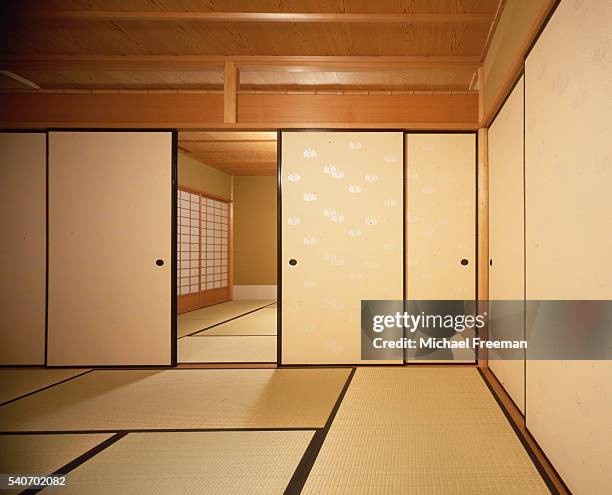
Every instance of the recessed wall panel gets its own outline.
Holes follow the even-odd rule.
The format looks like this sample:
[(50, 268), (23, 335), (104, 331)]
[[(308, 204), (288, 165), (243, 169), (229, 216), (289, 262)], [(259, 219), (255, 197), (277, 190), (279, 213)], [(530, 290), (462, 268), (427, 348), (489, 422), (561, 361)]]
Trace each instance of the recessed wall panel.
[(46, 133), (0, 133), (0, 228), (3, 234), (0, 250), (0, 365), (44, 365), (45, 331), (46, 198)]
[[(527, 59), (525, 73), (526, 125), (525, 148), (526, 192), (526, 299), (612, 300), (612, 196), (610, 192), (612, 173), (610, 75), (612, 71), (612, 56), (610, 45), (612, 3), (603, 1), (577, 2), (562, 0)], [(612, 363), (608, 361), (528, 361), (526, 373), (526, 416), (527, 426), (572, 492), (578, 494), (606, 493), (612, 483), (612, 443), (612, 424), (610, 413), (612, 409)], [(580, 332), (580, 324), (577, 320), (574, 331)]]
[(170, 132), (50, 132), (49, 137), (49, 283), (48, 322), (48, 365), (171, 365), (172, 329), (172, 244), (177, 241), (172, 237), (172, 136)]
[(282, 246), (281, 253), (282, 275), (282, 364), (314, 364), (361, 363), (360, 332), (361, 299), (402, 299), (403, 293), (403, 132), (321, 132), (282, 132), (282, 215)]
[[(524, 314), (514, 312), (519, 306), (506, 304), (502, 301), (522, 301), (524, 297), (524, 166), (523, 158), (524, 146), (524, 81), (522, 76), (488, 130), (489, 196), (489, 299), (495, 302), (490, 306), (489, 335), (490, 339), (509, 340), (522, 340), (524, 336)], [(489, 367), (500, 381), (519, 409), (524, 413), (524, 360), (512, 359), (503, 359), (503, 354), (495, 354), (496, 350), (489, 350)]]

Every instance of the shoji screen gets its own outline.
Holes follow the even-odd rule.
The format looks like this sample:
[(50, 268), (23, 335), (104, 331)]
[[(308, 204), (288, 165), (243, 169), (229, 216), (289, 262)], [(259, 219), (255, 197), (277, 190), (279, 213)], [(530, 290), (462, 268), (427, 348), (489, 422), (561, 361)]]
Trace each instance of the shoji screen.
[[(488, 131), (489, 171), (489, 255), (491, 262), (489, 269), (489, 299), (501, 301), (512, 300), (524, 301), (524, 164), (523, 160), (524, 144), (523, 128), (524, 124), (524, 81), (521, 77)], [(503, 385), (517, 406), (524, 412), (524, 361), (496, 359), (490, 350), (489, 367)], [(524, 339), (524, 314), (508, 314), (509, 309), (514, 311), (515, 307), (509, 308), (504, 302), (492, 305), (489, 322), (489, 333), (491, 338), (508, 339)], [(495, 324), (498, 317), (504, 317), (504, 324)], [(507, 314), (495, 314), (495, 308)]]
[[(604, 1), (574, 1), (562, 0), (527, 59), (525, 72), (526, 126), (525, 146), (526, 192), (526, 290), (528, 299), (612, 299), (612, 198), (611, 97), (612, 51), (610, 47), (610, 20), (612, 16), (612, 3)], [(554, 361), (540, 362), (528, 361), (526, 372), (526, 419), (528, 428), (557, 469), (572, 492), (578, 494), (607, 493), (612, 483), (612, 420), (612, 361)]]
[[(405, 257), (406, 269), (406, 298), (412, 300), (474, 300), (476, 295), (476, 242), (475, 238), (476, 224), (476, 137), (475, 133), (431, 134), (408, 133), (406, 137), (406, 191), (407, 197)], [(460, 360), (473, 362), (475, 357), (473, 352), (469, 352)], [(411, 359), (409, 352), (406, 359)]]
[(172, 363), (174, 315), (172, 309), (174, 280), (172, 250), (173, 197), (176, 190), (173, 181), (173, 148), (171, 132), (49, 132), (49, 198), (48, 365), (168, 365)]
[(0, 249), (0, 365), (44, 365), (45, 331), (46, 200), (46, 133), (0, 133), (0, 227), (3, 237)]
[(310, 364), (361, 363), (360, 300), (365, 299), (403, 299), (402, 247), (403, 243), (403, 193), (402, 188), (403, 132), (282, 132), (281, 192), (282, 248), (280, 253), (282, 270), (282, 323), (281, 328), (282, 360), (283, 364)]
[(178, 312), (181, 313), (225, 301), (230, 300), (229, 263), (230, 223), (230, 208), (227, 202), (218, 200), (194, 191), (179, 189), (179, 206), (177, 213), (178, 237), (177, 241), (178, 257)]

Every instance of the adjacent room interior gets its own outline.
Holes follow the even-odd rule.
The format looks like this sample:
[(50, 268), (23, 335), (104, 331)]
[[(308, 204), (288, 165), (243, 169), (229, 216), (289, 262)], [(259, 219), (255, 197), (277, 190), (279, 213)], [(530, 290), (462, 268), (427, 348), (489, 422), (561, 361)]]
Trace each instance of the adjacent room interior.
[(178, 131), (177, 282), (177, 359), (179, 363), (263, 363), (273, 364), (277, 362), (277, 309), (276, 304), (277, 272), (277, 136), (277, 132), (205, 131)]
[(495, 299), (519, 303), (520, 311), (508, 327), (491, 318), (479, 337), (524, 339), (544, 325), (528, 308), (527, 301), (576, 301), (558, 329), (584, 341), (583, 301), (612, 301), (611, 155), (610, 148), (611, 2), (604, 0), (377, 0), (313, 1), (38, 0), (2, 2), (0, 66), (0, 227), (4, 235), (0, 260), (0, 474), (69, 477), (63, 489), (17, 483), (7, 493), (241, 494), (605, 495), (612, 484), (612, 359), (533, 359), (526, 350), (510, 361), (484, 349), (394, 354), (373, 359), (363, 353), (363, 301), (415, 301), (472, 302), (483, 313)]

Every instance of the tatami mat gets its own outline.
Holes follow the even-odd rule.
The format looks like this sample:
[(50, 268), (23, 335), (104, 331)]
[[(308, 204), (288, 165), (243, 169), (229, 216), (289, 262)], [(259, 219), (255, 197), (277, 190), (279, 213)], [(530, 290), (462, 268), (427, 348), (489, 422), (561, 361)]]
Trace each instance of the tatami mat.
[[(16, 474), (47, 475), (51, 474), (81, 455), (112, 436), (112, 434), (69, 434), (65, 435), (0, 435), (0, 473), (7, 474)], [(17, 493), (21, 490), (1, 490), (2, 494)]]
[(197, 335), (234, 335), (238, 336), (247, 335), (277, 335), (277, 309), (266, 307), (214, 327)]
[(418, 495), (477, 494), (548, 494), (548, 489), (475, 368), (361, 368), (357, 370), (304, 487), (303, 494), (413, 494)]
[(218, 321), (214, 319), (203, 319), (199, 320), (195, 319), (181, 319), (179, 314), (177, 321), (177, 336), (182, 337), (199, 331), (203, 329), (214, 325), (218, 323)]
[(60, 493), (75, 494), (105, 495), (115, 493), (144, 494), (259, 494), (265, 495), (282, 494), (313, 435), (311, 431), (256, 431), (250, 432), (191, 432), (169, 433), (131, 433), (70, 473), (68, 487)]
[(142, 429), (250, 428), (323, 427), (349, 374), (349, 369), (331, 368), (327, 369), (235, 369), (213, 370), (208, 369), (148, 370), (97, 370), (70, 381), (4, 406), (0, 408), (0, 431), (108, 431)]
[(85, 372), (87, 369), (5, 369), (0, 371), (0, 404), (21, 396), (62, 381)]
[(185, 313), (178, 315), (178, 320), (215, 320), (213, 324), (222, 322), (253, 310), (264, 307), (274, 302), (274, 300), (234, 300)]
[(179, 363), (276, 363), (277, 343), (276, 336), (235, 336), (215, 335), (217, 336), (187, 337), (178, 341), (177, 358)]

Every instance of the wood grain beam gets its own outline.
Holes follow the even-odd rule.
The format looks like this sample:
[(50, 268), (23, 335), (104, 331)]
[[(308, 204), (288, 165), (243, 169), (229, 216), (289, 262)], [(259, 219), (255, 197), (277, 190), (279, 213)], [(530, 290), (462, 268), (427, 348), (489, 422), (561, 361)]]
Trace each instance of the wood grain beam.
[(239, 84), (239, 73), (237, 68), (235, 62), (230, 61), (225, 62), (224, 71), (224, 123), (235, 123), (237, 116), (237, 92)]
[(77, 11), (37, 10), (25, 10), (8, 14), (12, 17), (60, 21), (115, 21), (120, 22), (135, 21), (144, 22), (148, 21), (161, 22), (219, 22), (300, 23), (385, 24), (393, 23), (410, 24), (430, 24), (434, 23), (453, 24), (491, 23), (494, 13), (304, 13), (282, 12), (212, 12), (182, 11), (101, 11), (91, 10)]
[(209, 56), (187, 55), (0, 55), (0, 69), (17, 71), (22, 70), (82, 70), (86, 69), (109, 70), (152, 71), (189, 71), (224, 70), (226, 63), (233, 62), (237, 68), (244, 70), (309, 71), (347, 71), (396, 70), (420, 68), (433, 68), (478, 67), (481, 58), (477, 56), (255, 56)]
[(316, 94), (298, 95), (239, 94), (237, 100), (237, 123), (224, 123), (224, 98), (222, 94), (151, 92), (145, 93), (52, 93), (46, 92), (0, 93), (0, 128), (84, 127), (97, 128), (106, 127), (129, 128), (174, 128), (186, 130), (275, 130), (279, 128), (314, 128), (318, 127), (355, 128), (390, 128), (420, 130), (475, 130), (478, 125), (478, 94), (435, 94), (399, 94), (377, 95), (360, 94), (342, 95)]
[(225, 139), (221, 141), (216, 139), (183, 139), (179, 138), (179, 142), (187, 145), (193, 143), (206, 144), (210, 144), (212, 149), (221, 149), (227, 144), (228, 146), (231, 145), (239, 146), (243, 144), (277, 143), (277, 139), (260, 139), (262, 140), (254, 139)]
[(340, 125), (344, 123), (359, 122), (381, 123), (386, 122), (437, 123), (452, 124), (478, 121), (478, 94), (444, 95), (426, 95), (422, 94), (404, 95), (359, 95), (295, 94), (279, 95), (257, 94), (239, 94), (238, 99), (238, 122), (269, 122), (289, 124), (295, 122), (326, 122)]

